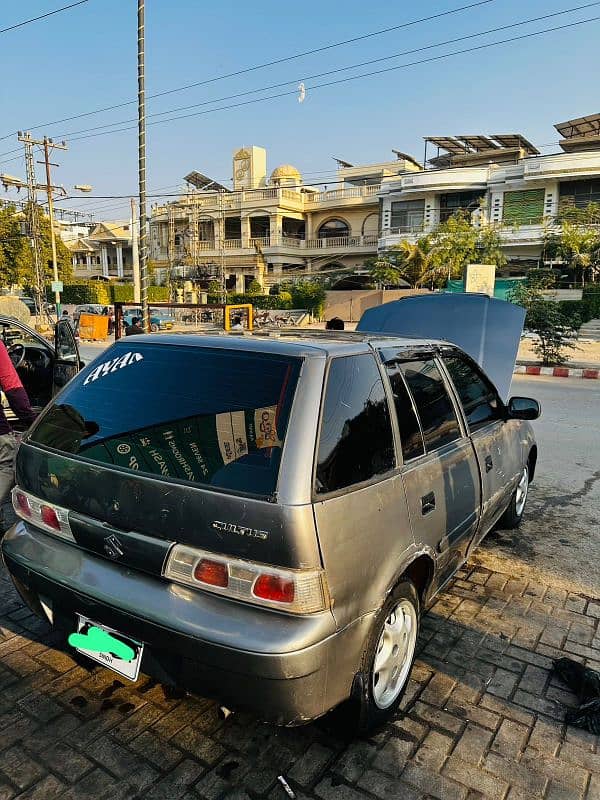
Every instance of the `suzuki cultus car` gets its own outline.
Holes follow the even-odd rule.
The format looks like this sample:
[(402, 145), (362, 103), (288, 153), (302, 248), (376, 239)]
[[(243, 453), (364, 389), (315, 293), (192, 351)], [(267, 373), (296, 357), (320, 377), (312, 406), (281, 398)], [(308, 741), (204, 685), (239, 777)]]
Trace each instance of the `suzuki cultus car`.
[[(64, 634), (64, 643), (133, 681), (140, 673), (214, 697), (230, 708), (248, 708), (279, 724), (302, 724), (351, 699), (364, 732), (391, 718), (398, 706), (412, 667), (421, 614), (493, 525), (519, 526), (536, 465), (537, 449), (529, 421), (540, 414), (536, 400), (504, 396), (471, 356), (447, 341), (363, 332), (353, 334), (329, 331), (274, 336), (147, 335), (122, 339), (73, 379), (44, 411), (23, 442), (18, 455), (14, 507), (22, 520), (5, 535), (1, 551), (14, 583), (28, 605)], [(489, 359), (491, 369), (503, 382), (513, 367)]]

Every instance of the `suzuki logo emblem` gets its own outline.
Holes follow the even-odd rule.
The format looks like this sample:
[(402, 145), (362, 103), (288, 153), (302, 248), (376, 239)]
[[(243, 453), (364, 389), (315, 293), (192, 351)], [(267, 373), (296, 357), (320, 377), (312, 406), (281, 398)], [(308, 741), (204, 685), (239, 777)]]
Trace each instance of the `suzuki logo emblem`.
[(109, 557), (113, 559), (117, 559), (123, 556), (124, 552), (122, 549), (122, 544), (114, 534), (112, 534), (104, 539), (104, 551)]

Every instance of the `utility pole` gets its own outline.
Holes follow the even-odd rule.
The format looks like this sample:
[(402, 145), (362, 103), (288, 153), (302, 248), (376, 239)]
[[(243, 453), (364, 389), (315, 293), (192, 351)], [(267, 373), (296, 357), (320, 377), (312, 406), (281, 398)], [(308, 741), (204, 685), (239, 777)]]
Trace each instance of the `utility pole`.
[(134, 302), (137, 304), (141, 303), (140, 268), (138, 242), (138, 230), (137, 215), (136, 200), (132, 197), (130, 201), (131, 207), (130, 229), (132, 233), (132, 264), (133, 274)]
[[(55, 287), (55, 301), (57, 321), (60, 317), (60, 304), (61, 296), (58, 288), (59, 284), (56, 245), (54, 225), (53, 190), (51, 179), (49, 152), (51, 148), (66, 150), (67, 147), (64, 141), (60, 144), (56, 143), (44, 136), (43, 142), (46, 177), (46, 188), (48, 204), (48, 208), (51, 236), (53, 276)], [(52, 166), (58, 166), (53, 163)]]
[(37, 201), (37, 186), (33, 153), (34, 143), (29, 133), (18, 132), (18, 140), (24, 144), (28, 195), (28, 231), (31, 243), (34, 264), (36, 316), (41, 316), (44, 308), (44, 296), (45, 284), (41, 262), (39, 235), (39, 225)]
[(219, 204), (219, 222), (220, 234), (219, 241), (220, 259), (219, 272), (220, 294), (220, 302), (224, 304), (227, 300), (226, 278), (225, 267), (225, 219), (223, 201), (223, 194), (221, 190), (218, 190)]
[(167, 249), (168, 255), (168, 271), (167, 284), (169, 292), (169, 299), (172, 300), (172, 287), (175, 259), (175, 209), (173, 204), (168, 204), (168, 245)]
[(139, 210), (140, 224), (139, 247), (140, 275), (140, 290), (142, 313), (142, 323), (144, 331), (148, 332), (150, 328), (148, 301), (148, 265), (147, 242), (147, 215), (146, 192), (146, 130), (145, 107), (145, 37), (144, 24), (145, 0), (138, 0), (138, 163), (139, 185)]

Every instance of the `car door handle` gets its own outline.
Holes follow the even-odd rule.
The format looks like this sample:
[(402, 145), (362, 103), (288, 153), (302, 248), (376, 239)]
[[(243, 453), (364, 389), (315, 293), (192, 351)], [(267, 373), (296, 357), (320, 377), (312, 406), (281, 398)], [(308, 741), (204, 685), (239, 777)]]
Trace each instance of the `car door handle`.
[(422, 515), (425, 515), (435, 510), (436, 505), (435, 494), (431, 492), (421, 497)]
[(487, 455), (485, 459), (485, 466), (486, 472), (488, 472), (492, 470), (493, 466), (493, 462), (491, 456)]

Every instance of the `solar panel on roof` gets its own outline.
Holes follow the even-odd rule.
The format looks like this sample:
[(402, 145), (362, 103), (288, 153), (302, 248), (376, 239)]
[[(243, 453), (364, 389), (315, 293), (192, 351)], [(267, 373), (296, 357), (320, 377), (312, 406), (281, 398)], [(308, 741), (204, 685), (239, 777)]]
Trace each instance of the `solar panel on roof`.
[(439, 136), (441, 137), (425, 137), (425, 141), (430, 142), (438, 147), (446, 150), (452, 154), (464, 154), (465, 152), (469, 152), (469, 147), (452, 137)]
[(499, 145), (491, 140), (489, 137), (482, 135), (465, 135), (457, 137), (457, 138), (464, 142), (476, 151), (479, 151), (493, 149), (498, 149)]
[(231, 190), (217, 182), (213, 180), (209, 177), (197, 171), (194, 171), (185, 176), (184, 180), (191, 185), (198, 189), (203, 190), (210, 188), (211, 190), (223, 192), (230, 192)]
[(600, 134), (600, 114), (595, 114), (590, 116), (579, 118), (556, 124), (555, 128), (565, 139), (581, 136), (597, 135)]
[(520, 134), (501, 134), (499, 135), (493, 134), (492, 138), (496, 140), (502, 147), (509, 148), (521, 148), (530, 154), (539, 154), (539, 150), (524, 137)]

